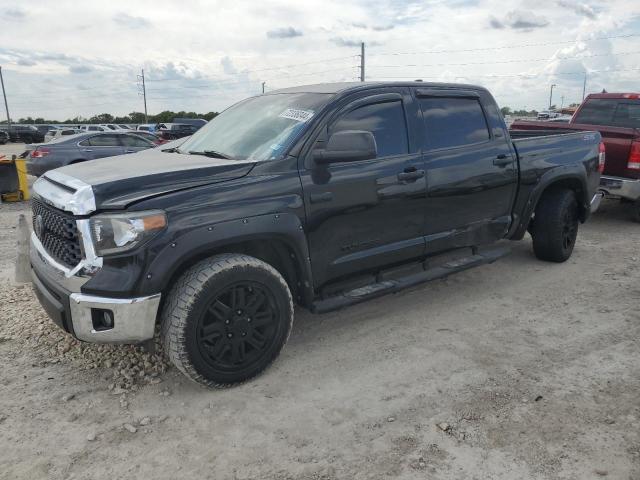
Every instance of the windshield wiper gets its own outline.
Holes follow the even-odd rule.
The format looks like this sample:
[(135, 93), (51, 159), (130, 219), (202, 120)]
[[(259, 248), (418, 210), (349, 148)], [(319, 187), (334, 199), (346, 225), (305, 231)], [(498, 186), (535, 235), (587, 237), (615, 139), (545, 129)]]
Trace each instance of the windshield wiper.
[(233, 158), (225, 154), (212, 150), (206, 150), (204, 151), (191, 151), (187, 152), (190, 154), (197, 155), (202, 155), (213, 158), (227, 159), (231, 159)]

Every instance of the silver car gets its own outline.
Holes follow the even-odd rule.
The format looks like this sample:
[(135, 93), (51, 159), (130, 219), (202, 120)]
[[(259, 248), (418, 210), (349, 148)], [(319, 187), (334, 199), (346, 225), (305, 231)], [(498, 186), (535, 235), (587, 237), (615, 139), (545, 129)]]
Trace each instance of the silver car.
[(91, 132), (61, 137), (44, 144), (33, 145), (28, 148), (30, 151), (27, 157), (27, 171), (30, 175), (39, 176), (49, 170), (75, 163), (136, 152), (155, 147), (154, 143), (133, 133), (121, 132)]

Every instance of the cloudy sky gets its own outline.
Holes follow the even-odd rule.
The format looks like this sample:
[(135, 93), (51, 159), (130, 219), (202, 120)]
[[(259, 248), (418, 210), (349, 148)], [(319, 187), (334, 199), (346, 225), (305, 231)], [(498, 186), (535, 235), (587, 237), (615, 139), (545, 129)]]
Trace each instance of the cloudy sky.
[(165, 110), (218, 111), (243, 98), (260, 93), (264, 81), (268, 90), (294, 85), (359, 79), (360, 41), (366, 42), (366, 76), (368, 80), (397, 79), (478, 83), (490, 88), (501, 106), (543, 109), (548, 103), (550, 85), (555, 83), (554, 104), (580, 102), (585, 71), (587, 75), (587, 91), (640, 91), (640, 2), (636, 0), (526, 0), (262, 0), (258, 1), (172, 0), (47, 1), (41, 0), (0, 0), (0, 59), (12, 118), (39, 116), (58, 119), (106, 112), (120, 114), (144, 110), (137, 75), (145, 68), (149, 114)]

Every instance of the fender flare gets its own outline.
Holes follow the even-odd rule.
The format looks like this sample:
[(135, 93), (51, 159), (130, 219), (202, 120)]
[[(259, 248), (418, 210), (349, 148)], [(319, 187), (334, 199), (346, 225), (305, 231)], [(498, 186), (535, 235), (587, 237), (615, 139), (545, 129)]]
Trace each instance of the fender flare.
[(295, 257), (293, 261), (300, 277), (299, 282), (300, 294), (305, 304), (313, 300), (313, 281), (307, 239), (300, 219), (293, 213), (275, 213), (210, 224), (203, 224), (174, 239), (163, 247), (146, 267), (141, 278), (141, 291), (158, 293), (170, 287), (169, 283), (175, 274), (186, 264), (192, 263), (194, 259), (202, 258), (231, 246), (228, 251), (233, 252), (232, 245), (253, 240), (267, 241), (275, 239), (283, 242), (293, 253)]
[(580, 219), (583, 223), (588, 218), (590, 211), (589, 199), (587, 198), (588, 194), (587, 176), (583, 166), (573, 165), (563, 165), (545, 172), (540, 178), (537, 184), (529, 194), (523, 213), (518, 222), (514, 222), (514, 226), (507, 236), (513, 240), (519, 240), (523, 238), (540, 199), (547, 189), (557, 183), (565, 181), (575, 181), (579, 182), (582, 193), (582, 198), (577, 199), (581, 209), (581, 215)]

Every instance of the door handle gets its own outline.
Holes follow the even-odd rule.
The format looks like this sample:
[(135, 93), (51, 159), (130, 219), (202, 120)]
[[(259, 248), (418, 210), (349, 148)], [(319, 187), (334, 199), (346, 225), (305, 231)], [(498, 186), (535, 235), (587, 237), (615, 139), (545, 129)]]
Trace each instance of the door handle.
[(321, 193), (315, 194), (310, 194), (309, 199), (311, 204), (312, 203), (317, 203), (328, 202), (332, 200), (333, 198), (333, 193), (331, 192), (325, 192)]
[(135, 151), (133, 150), (125, 150), (124, 153), (135, 153)]
[(419, 170), (414, 167), (408, 167), (401, 173), (397, 175), (398, 180), (403, 181), (416, 180), (425, 176), (425, 170)]
[(513, 163), (513, 158), (510, 156), (505, 155), (507, 154), (499, 154), (493, 162), (493, 164), (500, 167), (504, 167), (509, 164)]
[(94, 150), (90, 149), (83, 149), (84, 152), (91, 152)]

